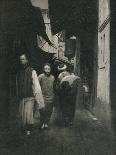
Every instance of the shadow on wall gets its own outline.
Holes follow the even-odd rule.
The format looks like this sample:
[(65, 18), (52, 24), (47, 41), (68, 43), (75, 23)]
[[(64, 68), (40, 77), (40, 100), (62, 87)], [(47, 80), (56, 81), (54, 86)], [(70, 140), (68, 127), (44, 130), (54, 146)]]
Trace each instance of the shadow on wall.
[(7, 57), (0, 57), (0, 127), (1, 127), (7, 124), (8, 123), (8, 119), (9, 109), (8, 111), (9, 106), (9, 102), (8, 98), (9, 100), (9, 95), (8, 91), (9, 89), (8, 84), (9, 86), (8, 75), (9, 75), (8, 72), (8, 61)]

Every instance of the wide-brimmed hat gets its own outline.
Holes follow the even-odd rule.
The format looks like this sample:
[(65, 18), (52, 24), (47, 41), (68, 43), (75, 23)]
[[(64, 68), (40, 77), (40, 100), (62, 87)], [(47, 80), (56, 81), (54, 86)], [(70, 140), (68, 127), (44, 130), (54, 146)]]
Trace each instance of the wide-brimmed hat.
[(59, 64), (58, 67), (58, 71), (62, 71), (67, 69), (67, 66), (64, 64)]

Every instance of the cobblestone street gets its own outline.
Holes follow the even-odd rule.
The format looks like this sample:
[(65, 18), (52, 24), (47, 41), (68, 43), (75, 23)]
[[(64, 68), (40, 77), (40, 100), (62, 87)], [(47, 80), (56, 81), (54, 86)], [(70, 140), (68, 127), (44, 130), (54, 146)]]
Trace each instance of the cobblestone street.
[(11, 134), (7, 130), (3, 132), (1, 130), (0, 139), (0, 155), (115, 155), (115, 148), (114, 135), (112, 130), (106, 128), (92, 115), (87, 111), (85, 110), (77, 110), (75, 120), (73, 127), (68, 128), (64, 128), (60, 126), (54, 125), (56, 124), (52, 121), (50, 130), (40, 131), (36, 127), (33, 132), (33, 133), (30, 137), (22, 136), (18, 132), (13, 130)]

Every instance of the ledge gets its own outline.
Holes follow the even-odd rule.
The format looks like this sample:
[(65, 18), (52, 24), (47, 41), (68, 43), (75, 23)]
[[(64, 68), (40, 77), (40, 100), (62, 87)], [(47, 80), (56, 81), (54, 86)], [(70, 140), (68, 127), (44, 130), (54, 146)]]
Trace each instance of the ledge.
[(102, 24), (98, 27), (98, 31), (101, 33), (105, 28), (107, 25), (108, 23), (109, 25), (110, 20), (110, 16), (108, 16)]

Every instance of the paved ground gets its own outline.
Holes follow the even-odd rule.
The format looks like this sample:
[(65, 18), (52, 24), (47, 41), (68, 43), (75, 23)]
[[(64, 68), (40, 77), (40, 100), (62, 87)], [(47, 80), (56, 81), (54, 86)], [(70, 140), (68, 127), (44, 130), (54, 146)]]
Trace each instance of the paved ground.
[(35, 128), (32, 135), (29, 137), (23, 136), (17, 131), (12, 130), (12, 133), (6, 130), (2, 131), (1, 130), (0, 139), (0, 155), (116, 155), (114, 148), (115, 150), (114, 136), (112, 130), (106, 128), (87, 111), (85, 110), (77, 110), (74, 124), (72, 128), (66, 128), (59, 126), (55, 125), (54, 121), (53, 123), (52, 121), (51, 128), (51, 129), (47, 131), (39, 131), (38, 128)]

